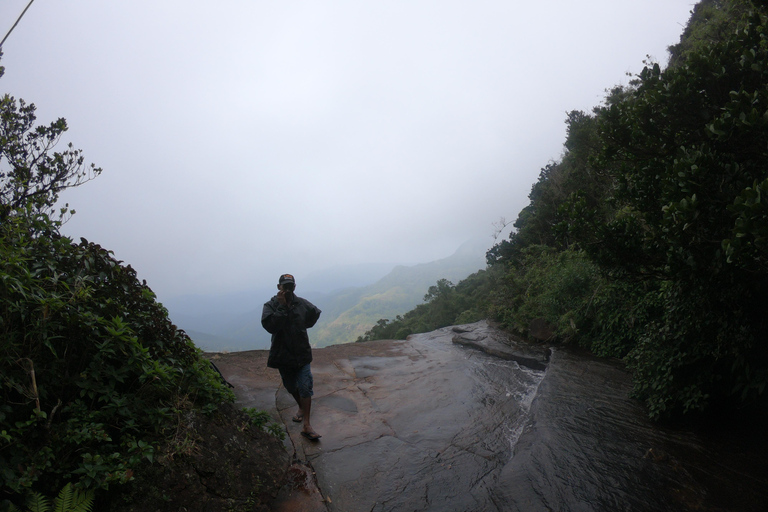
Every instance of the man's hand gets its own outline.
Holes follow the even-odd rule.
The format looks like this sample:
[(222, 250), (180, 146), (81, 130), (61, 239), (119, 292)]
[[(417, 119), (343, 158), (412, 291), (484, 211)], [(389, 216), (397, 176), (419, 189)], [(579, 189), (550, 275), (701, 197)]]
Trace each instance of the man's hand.
[(279, 290), (277, 293), (277, 299), (280, 304), (284, 306), (287, 306), (286, 290)]

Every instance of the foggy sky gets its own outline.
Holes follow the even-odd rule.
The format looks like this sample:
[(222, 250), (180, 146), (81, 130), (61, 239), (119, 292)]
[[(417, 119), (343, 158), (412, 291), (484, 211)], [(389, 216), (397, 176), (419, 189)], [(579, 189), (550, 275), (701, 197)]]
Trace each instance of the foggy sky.
[[(605, 90), (641, 71), (646, 54), (665, 65), (668, 46), (677, 42), (693, 6), (693, 0), (526, 0), (248, 1), (136, 0), (117, 2), (98, 0), (36, 0), (4, 45), (0, 91), (36, 104), (40, 124), (65, 116), (70, 128), (65, 138), (105, 172), (95, 180), (61, 195), (78, 213), (63, 227), (64, 234), (97, 242), (134, 267), (161, 299), (189, 293), (219, 293), (272, 283), (285, 271), (299, 276), (337, 265), (377, 262), (413, 264), (447, 257), (466, 240), (484, 236), (491, 247), (493, 224), (501, 217), (514, 221), (542, 167), (561, 156), (568, 110), (590, 110), (602, 101)], [(4, 36), (29, 0), (0, 1), (0, 30)]]

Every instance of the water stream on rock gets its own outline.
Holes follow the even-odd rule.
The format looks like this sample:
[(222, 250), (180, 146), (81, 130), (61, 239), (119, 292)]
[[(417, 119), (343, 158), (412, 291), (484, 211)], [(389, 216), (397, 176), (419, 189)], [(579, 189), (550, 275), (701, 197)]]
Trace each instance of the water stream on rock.
[(479, 357), (475, 354), (471, 354), (469, 358), (471, 363), (470, 368), (477, 374), (478, 382), (484, 384), (478, 384), (477, 396), (483, 396), (490, 388), (499, 394), (496, 398), (484, 396), (481, 400), (485, 400), (490, 407), (500, 407), (501, 403), (510, 401), (516, 404), (514, 416), (506, 418), (506, 422), (501, 429), (509, 443), (510, 457), (528, 419), (530, 408), (539, 386), (546, 372), (526, 368), (513, 361), (498, 360), (484, 355)]

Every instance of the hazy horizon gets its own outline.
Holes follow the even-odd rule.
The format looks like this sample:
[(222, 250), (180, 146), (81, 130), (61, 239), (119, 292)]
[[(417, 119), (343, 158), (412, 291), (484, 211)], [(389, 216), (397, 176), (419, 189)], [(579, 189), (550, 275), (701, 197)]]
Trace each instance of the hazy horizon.
[[(348, 308), (353, 308), (357, 305), (348, 298), (357, 294), (361, 298), (376, 295), (380, 310), (371, 310), (371, 301), (365, 309), (377, 317), (361, 325), (367, 330), (380, 318), (392, 318), (393, 302), (383, 297), (391, 287), (400, 288), (396, 314), (404, 314), (421, 301), (428, 288), (444, 277), (455, 283), (468, 275), (484, 268), (485, 253), (481, 239), (464, 243), (448, 257), (429, 262), (422, 262), (412, 266), (396, 265), (385, 267), (365, 266), (354, 276), (349, 275), (357, 266), (336, 268), (336, 272), (320, 272), (315, 275), (297, 276), (297, 295), (307, 298), (324, 312), (309, 337), (314, 345), (324, 329)], [(274, 283), (263, 283), (259, 286), (241, 291), (215, 295), (191, 295), (173, 298), (163, 303), (169, 311), (171, 320), (190, 335), (197, 345), (207, 351), (264, 349), (269, 347), (269, 335), (260, 325), (261, 308), (277, 291)], [(349, 338), (343, 342), (355, 341)]]

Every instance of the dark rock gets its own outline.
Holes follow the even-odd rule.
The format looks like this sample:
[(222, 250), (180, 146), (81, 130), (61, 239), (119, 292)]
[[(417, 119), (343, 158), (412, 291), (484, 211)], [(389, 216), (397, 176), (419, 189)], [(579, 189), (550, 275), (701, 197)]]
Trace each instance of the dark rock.
[[(767, 502), (768, 454), (764, 432), (737, 435), (724, 429), (719, 437), (706, 437), (694, 431), (660, 426), (649, 421), (641, 405), (630, 398), (631, 380), (620, 361), (598, 359), (571, 349), (556, 348), (548, 361), (546, 347), (525, 345), (483, 322), (411, 336), (405, 341), (386, 340), (333, 346), (314, 351), (315, 394), (311, 422), (323, 438), (315, 444), (299, 436), (301, 426), (290, 420), (297, 407), (279, 384), (278, 372), (266, 369), (266, 350), (222, 355), (215, 361), (228, 381), (234, 383), (239, 405), (266, 409), (285, 424), (289, 435), (286, 445), (304, 478), (284, 510), (375, 511), (455, 511), (622, 510), (643, 511), (730, 510), (763, 511)], [(522, 355), (535, 362), (525, 367), (509, 355)]]
[(502, 359), (514, 361), (523, 366), (537, 370), (545, 370), (549, 357), (550, 349), (534, 343), (524, 342), (488, 325), (485, 321), (474, 324), (452, 327), (451, 330), (457, 334), (452, 337), (452, 343), (473, 348)]

